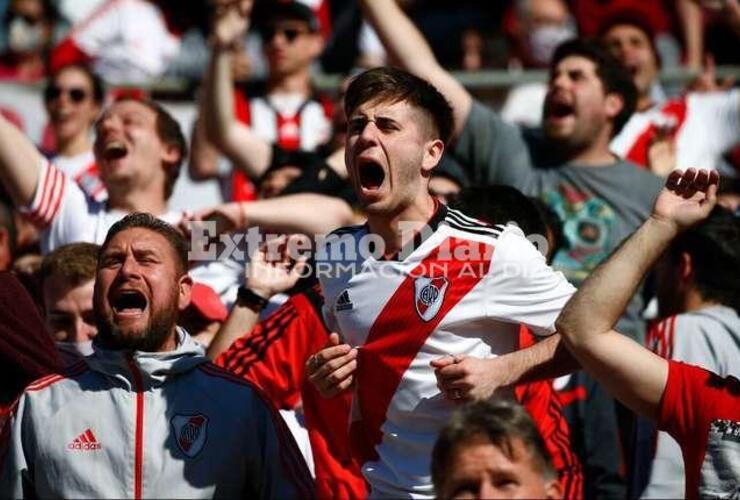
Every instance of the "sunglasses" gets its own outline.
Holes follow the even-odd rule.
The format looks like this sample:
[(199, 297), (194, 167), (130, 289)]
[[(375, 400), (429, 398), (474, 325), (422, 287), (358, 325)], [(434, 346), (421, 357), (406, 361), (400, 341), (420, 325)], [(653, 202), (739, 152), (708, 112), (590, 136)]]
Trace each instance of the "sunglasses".
[(272, 41), (276, 34), (280, 33), (284, 36), (288, 43), (293, 43), (300, 35), (309, 33), (307, 30), (291, 27), (269, 26), (262, 29), (260, 33), (264, 43), (268, 43)]
[(60, 98), (63, 93), (67, 93), (71, 101), (78, 104), (85, 100), (88, 94), (84, 89), (75, 87), (67, 88), (63, 88), (55, 85), (51, 85), (44, 90), (44, 98), (46, 102), (51, 102)]

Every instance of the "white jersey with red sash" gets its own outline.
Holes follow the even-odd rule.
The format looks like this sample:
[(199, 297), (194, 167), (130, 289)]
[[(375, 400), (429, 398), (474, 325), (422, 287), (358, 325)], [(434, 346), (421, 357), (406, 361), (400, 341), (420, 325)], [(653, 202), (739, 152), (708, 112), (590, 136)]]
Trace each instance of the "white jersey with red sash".
[(646, 111), (634, 113), (621, 131), (611, 142), (610, 150), (621, 157), (643, 166), (648, 166), (648, 151), (660, 128), (665, 127), (671, 130), (676, 150), (676, 168), (683, 169), (691, 168), (716, 169), (721, 156), (740, 141), (740, 89), (726, 92), (692, 93), (654, 106)]
[(420, 232), (406, 256), (402, 251), (397, 260), (385, 260), (368, 254), (381, 241), (364, 226), (336, 231), (317, 258), (317, 271), (325, 297), (324, 315), (330, 328), (343, 336), (344, 341), (360, 349), (352, 421), (350, 430), (353, 452), (363, 465), (363, 474), (370, 484), (373, 497), (399, 497), (430, 498), (434, 496), (429, 467), (432, 448), (438, 433), (448, 420), (455, 406), (440, 393), (430, 361), (445, 355), (463, 354), (488, 359), (517, 349), (520, 324), (525, 324), (536, 334), (542, 336), (554, 333), (554, 321), (574, 290), (561, 273), (556, 273), (516, 226), (489, 226), (441, 205), (428, 225), (431, 230)]
[[(238, 120), (248, 125), (258, 137), (277, 144), (286, 150), (295, 150), (314, 151), (329, 140), (331, 132), (331, 101), (315, 98), (306, 99), (302, 94), (276, 94), (248, 97), (238, 88), (235, 92), (235, 113)], [(254, 185), (242, 172), (234, 171), (232, 179), (232, 200), (247, 201), (256, 198)]]

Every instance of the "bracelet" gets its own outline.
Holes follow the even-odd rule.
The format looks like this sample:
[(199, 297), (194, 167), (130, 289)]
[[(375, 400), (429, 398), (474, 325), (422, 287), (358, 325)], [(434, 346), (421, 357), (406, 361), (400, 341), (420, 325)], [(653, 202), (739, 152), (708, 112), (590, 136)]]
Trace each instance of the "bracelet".
[(242, 304), (254, 309), (260, 311), (266, 307), (269, 300), (259, 295), (249, 288), (245, 286), (239, 286), (237, 294), (237, 300)]

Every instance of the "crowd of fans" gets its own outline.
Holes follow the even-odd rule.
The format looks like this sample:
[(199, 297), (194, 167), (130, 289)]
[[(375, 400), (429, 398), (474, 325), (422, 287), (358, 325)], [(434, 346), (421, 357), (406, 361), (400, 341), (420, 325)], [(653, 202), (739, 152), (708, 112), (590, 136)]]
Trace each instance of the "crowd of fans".
[[(716, 66), (740, 65), (740, 0), (511, 0), (507, 2), (415, 0), (208, 0), (5, 0), (1, 31), (0, 90), (36, 92), (43, 103), (40, 134), (29, 129), (24, 101), (0, 100), (0, 496), (15, 497), (367, 497), (691, 498), (738, 494), (740, 485), (740, 204), (740, 91), (731, 78), (717, 79)], [(469, 91), (452, 72), (546, 70), (547, 82), (522, 82), (501, 95)], [(682, 67), (695, 76), (683, 86), (661, 84), (661, 70)], [(168, 76), (189, 82), (176, 104), (161, 97)], [(313, 79), (323, 72), (343, 75), (335, 92), (318, 91)], [(445, 249), (455, 257), (437, 276), (434, 267)]]

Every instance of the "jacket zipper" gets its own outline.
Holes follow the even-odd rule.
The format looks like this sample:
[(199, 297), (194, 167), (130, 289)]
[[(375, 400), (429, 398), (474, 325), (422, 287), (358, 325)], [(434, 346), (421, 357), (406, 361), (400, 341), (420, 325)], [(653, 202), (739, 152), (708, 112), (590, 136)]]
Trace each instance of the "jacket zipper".
[(142, 498), (143, 451), (143, 429), (144, 407), (144, 395), (142, 389), (142, 381), (140, 372), (136, 366), (131, 355), (128, 358), (128, 364), (132, 374), (134, 389), (136, 393), (135, 420), (135, 444), (134, 467), (134, 498), (138, 500)]

